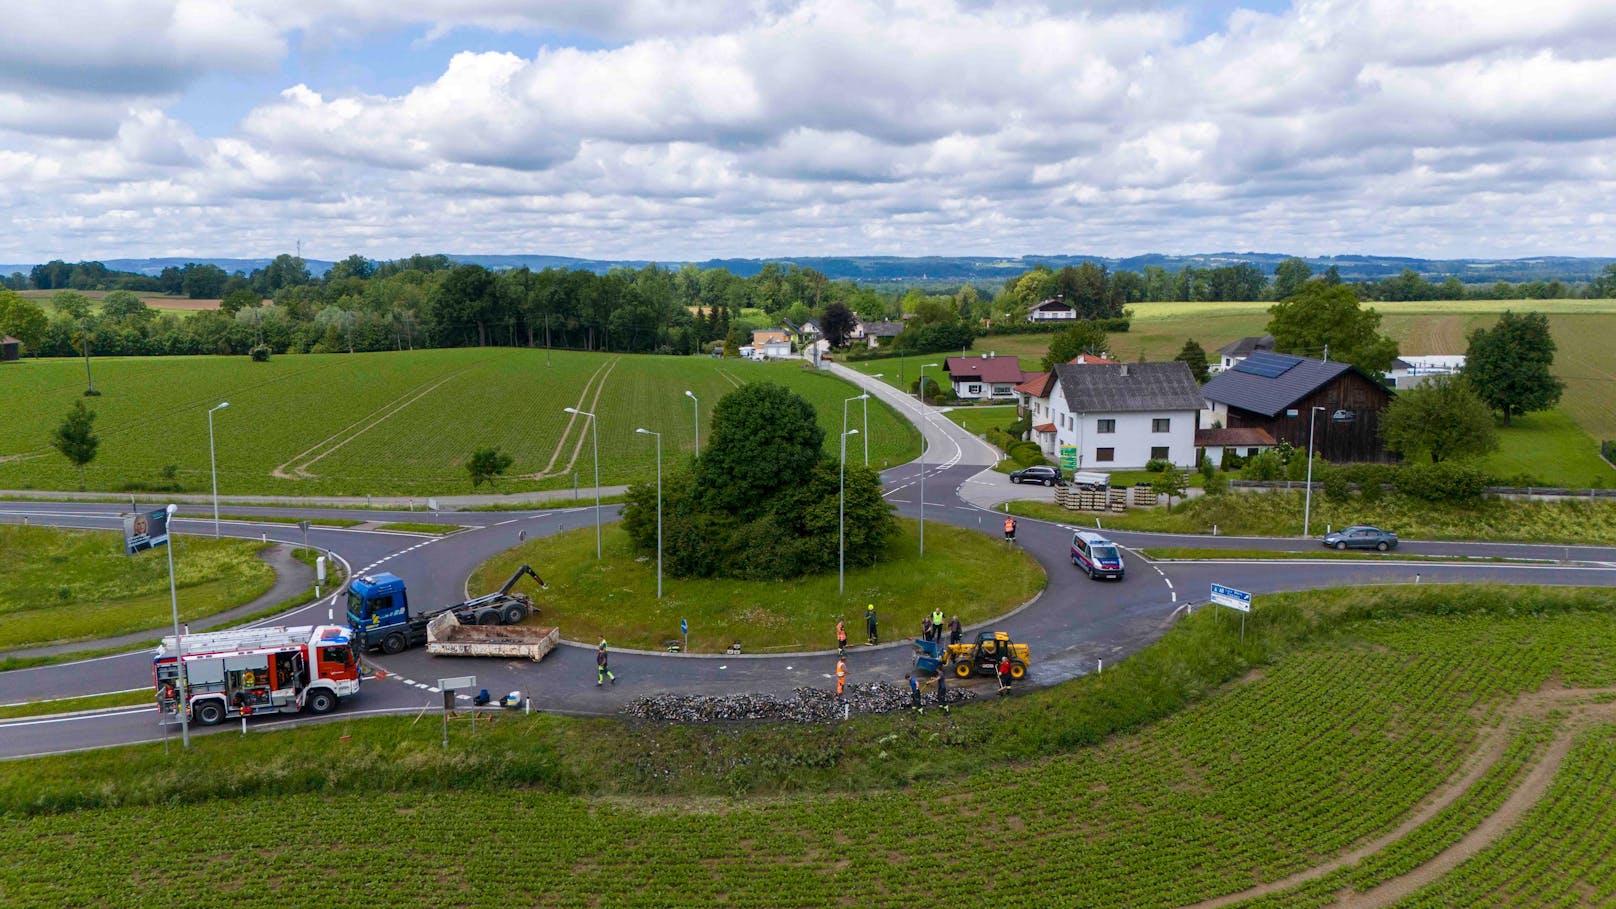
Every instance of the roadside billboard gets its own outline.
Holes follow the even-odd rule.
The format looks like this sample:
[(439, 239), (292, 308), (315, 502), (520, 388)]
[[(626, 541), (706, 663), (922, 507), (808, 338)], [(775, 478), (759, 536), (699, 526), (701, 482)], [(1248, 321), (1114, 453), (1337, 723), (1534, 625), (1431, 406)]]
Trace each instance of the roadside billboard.
[(168, 514), (166, 509), (158, 509), (150, 512), (141, 512), (123, 515), (126, 542), (126, 555), (168, 544)]

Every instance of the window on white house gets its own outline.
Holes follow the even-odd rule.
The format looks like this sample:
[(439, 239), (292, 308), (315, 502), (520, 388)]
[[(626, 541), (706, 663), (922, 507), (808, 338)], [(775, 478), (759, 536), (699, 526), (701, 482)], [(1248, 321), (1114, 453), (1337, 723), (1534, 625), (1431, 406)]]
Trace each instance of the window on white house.
[(1170, 418), (1155, 418), (1152, 422), (1152, 431), (1155, 433), (1161, 433), (1170, 432)]
[(1099, 419), (1097, 422), (1097, 433), (1106, 434), (1115, 433), (1115, 419)]
[(1096, 462), (1114, 462), (1114, 448), (1106, 447), (1106, 448), (1096, 448)]
[(1169, 460), (1169, 447), (1165, 446), (1152, 447), (1150, 457), (1153, 460)]
[(968, 394), (977, 395), (981, 393), (982, 386), (979, 384), (966, 385), (967, 392)]

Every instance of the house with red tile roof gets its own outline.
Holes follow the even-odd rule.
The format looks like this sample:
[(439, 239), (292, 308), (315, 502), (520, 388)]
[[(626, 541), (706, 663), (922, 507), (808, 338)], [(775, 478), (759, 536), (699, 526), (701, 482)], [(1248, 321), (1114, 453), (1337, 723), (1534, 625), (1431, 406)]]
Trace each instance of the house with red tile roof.
[(1013, 401), (1018, 397), (1015, 386), (1033, 377), (1036, 373), (1022, 371), (1018, 358), (1011, 356), (1002, 357), (991, 354), (982, 354), (976, 357), (948, 357), (945, 361), (945, 370), (949, 375), (955, 397), (970, 400), (996, 400)]

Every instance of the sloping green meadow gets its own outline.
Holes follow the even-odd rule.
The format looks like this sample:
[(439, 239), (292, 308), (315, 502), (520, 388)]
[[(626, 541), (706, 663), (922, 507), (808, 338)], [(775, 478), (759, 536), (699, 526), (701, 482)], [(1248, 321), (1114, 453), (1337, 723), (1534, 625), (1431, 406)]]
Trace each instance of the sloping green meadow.
[[(499, 446), (516, 459), (501, 490), (545, 489), (592, 483), (594, 471), (588, 422), (562, 413), (569, 406), (598, 413), (601, 483), (616, 484), (654, 477), (654, 445), (636, 426), (663, 432), (665, 465), (693, 453), (695, 438), (693, 406), (684, 391), (698, 395), (704, 427), (721, 396), (746, 381), (770, 381), (785, 385), (813, 402), (827, 431), (826, 451), (834, 451), (844, 398), (858, 393), (854, 386), (796, 363), (761, 364), (690, 357), (630, 356), (557, 351), (547, 356), (543, 350), (483, 348), (344, 355), (281, 356), (260, 364), (243, 357), (122, 358), (93, 361), (99, 397), (86, 399), (96, 414), (102, 449), (88, 470), (88, 488), (109, 491), (166, 488), (165, 465), (175, 465), (177, 482), (190, 493), (209, 490), (207, 408), (226, 400), (231, 406), (214, 414), (220, 489), (223, 494), (427, 495), (471, 492), (463, 462), (477, 446)], [(12, 363), (0, 370), (0, 400), (6, 404), (7, 428), (0, 436), (0, 488), (78, 489), (77, 471), (49, 446), (50, 435), (83, 391), (83, 363), (71, 359)], [(886, 406), (872, 401), (870, 412), (871, 464), (899, 463), (918, 454), (918, 434)]]

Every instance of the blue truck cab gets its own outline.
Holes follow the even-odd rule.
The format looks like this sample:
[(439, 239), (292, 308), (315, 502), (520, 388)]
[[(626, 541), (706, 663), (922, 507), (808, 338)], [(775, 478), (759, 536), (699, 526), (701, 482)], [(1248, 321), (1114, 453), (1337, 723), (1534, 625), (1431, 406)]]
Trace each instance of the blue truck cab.
[[(388, 572), (354, 578), (349, 584), (347, 610), (348, 619), (358, 648), (362, 651), (379, 648), (388, 653), (397, 653), (421, 641), (410, 641), (413, 623), (410, 615), (405, 585), (402, 579)], [(419, 631), (424, 642), (424, 624)]]

